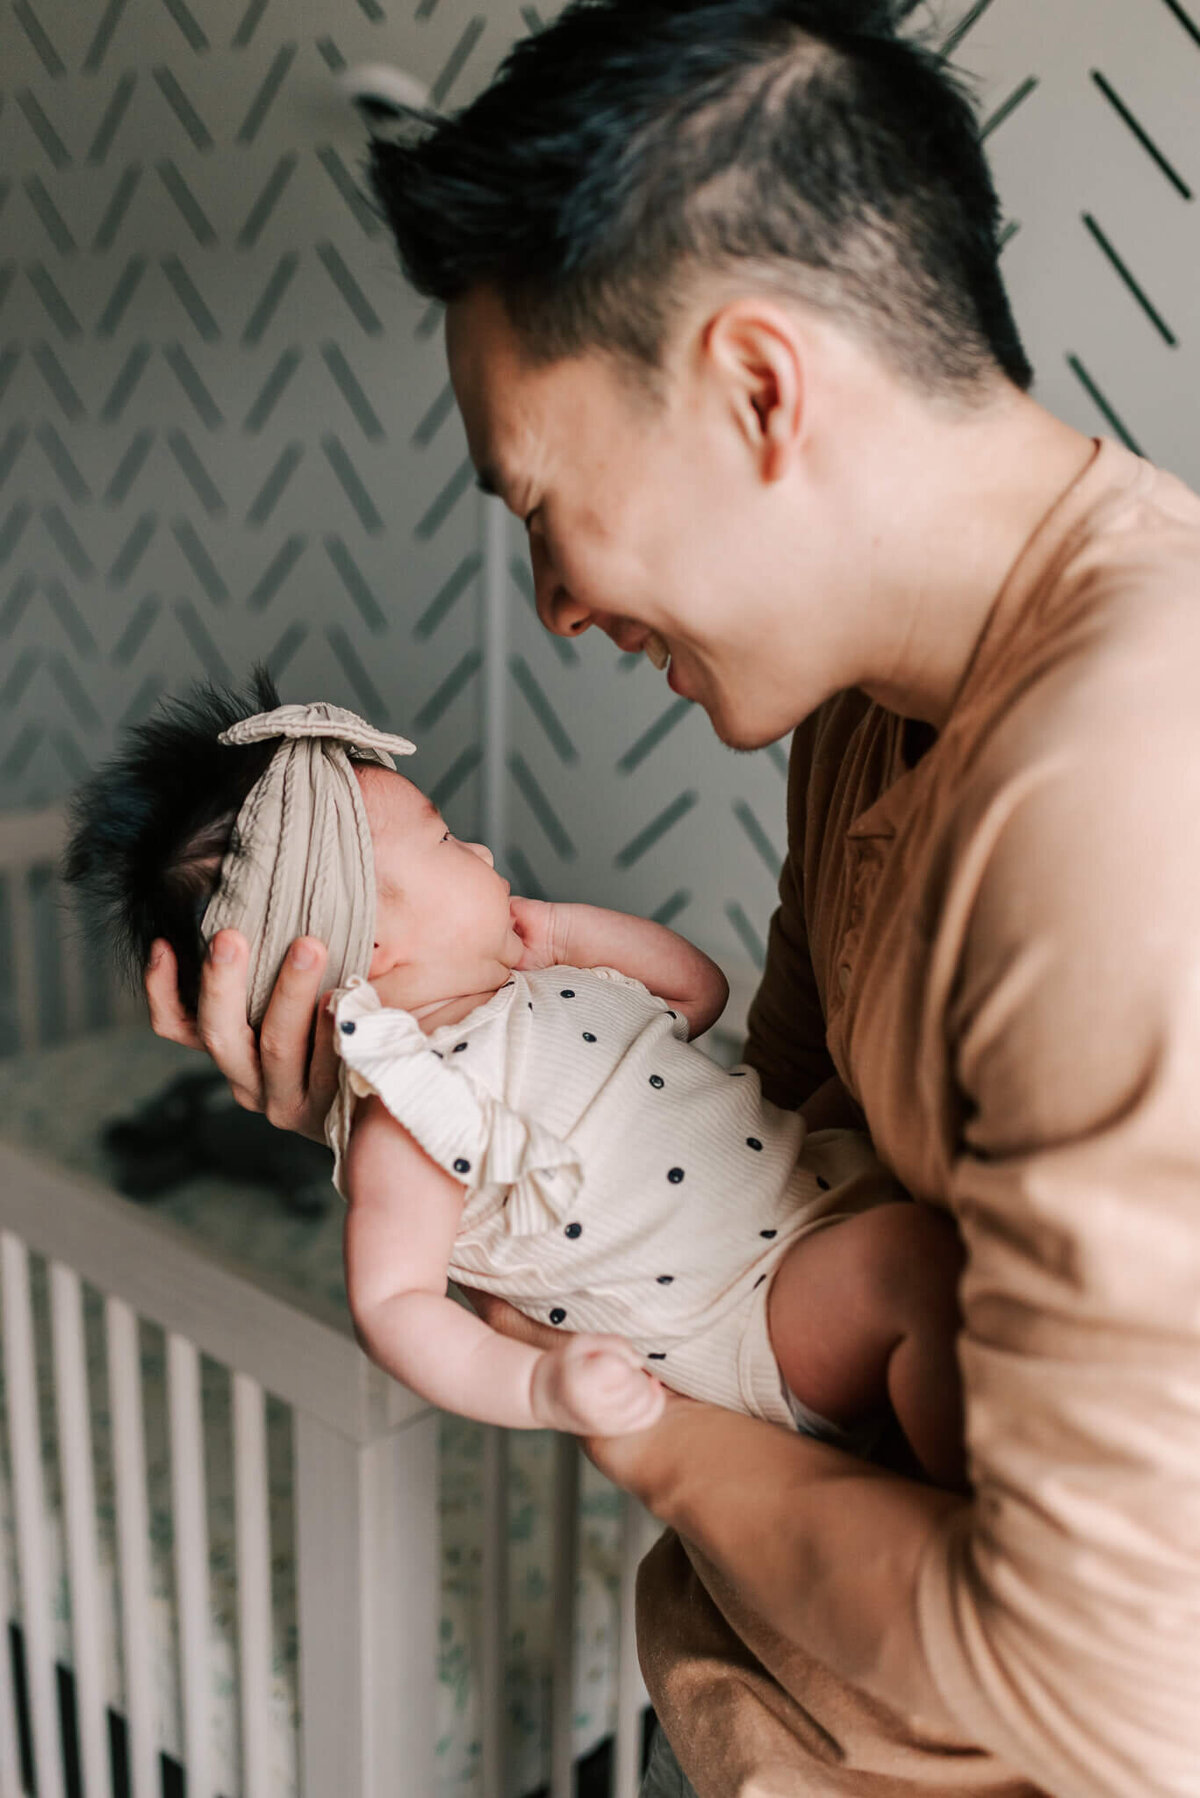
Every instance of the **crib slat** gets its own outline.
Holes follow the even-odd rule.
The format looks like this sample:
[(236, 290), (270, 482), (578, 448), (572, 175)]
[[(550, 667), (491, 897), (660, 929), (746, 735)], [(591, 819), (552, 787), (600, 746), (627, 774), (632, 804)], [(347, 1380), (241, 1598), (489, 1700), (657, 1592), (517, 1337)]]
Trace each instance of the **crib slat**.
[(505, 1755), (505, 1674), (508, 1639), (508, 1617), (507, 1613), (509, 1436), (503, 1429), (490, 1428), (485, 1431), (482, 1469), (483, 1525), (481, 1564), (482, 1635), (480, 1659), (481, 1743), (480, 1776), (482, 1798), (506, 1798)]
[(553, 1609), (553, 1654), (551, 1696), (551, 1798), (574, 1798), (573, 1752), (574, 1643), (575, 1595), (577, 1572), (577, 1522), (579, 1491), (579, 1448), (575, 1437), (563, 1434), (555, 1437), (553, 1541), (551, 1585)]
[(612, 1798), (636, 1798), (640, 1779), (641, 1741), (641, 1718), (647, 1697), (637, 1658), (635, 1619), (635, 1592), (637, 1568), (646, 1549), (653, 1519), (633, 1497), (625, 1494), (622, 1519), (619, 1612), (616, 1737), (613, 1765)]
[(75, 1270), (53, 1261), (50, 1271), (56, 1401), (70, 1582), (74, 1669), (84, 1798), (103, 1798), (112, 1791), (104, 1684), (103, 1629), (100, 1592), (90, 1414), (81, 1282)]
[[(0, 1616), (3, 1620), (3, 1640), (0, 1644), (0, 1663), (3, 1667), (3, 1681), (0, 1687), (0, 1798), (23, 1798), (24, 1789), (18, 1768), (17, 1747), (17, 1719), (16, 1684), (8, 1619), (13, 1613), (8, 1587), (7, 1568), (0, 1565)], [(0, 1563), (6, 1558), (0, 1554)]]
[(8, 881), (12, 938), (12, 958), (15, 1008), (19, 1044), (24, 1049), (37, 1047), (41, 1036), (37, 991), (36, 946), (34, 915), (30, 886), (30, 871), (27, 867), (14, 869)]
[(68, 1040), (81, 1033), (85, 1026), (86, 997), (84, 971), (85, 948), (76, 916), (66, 903), (62, 902), (62, 887), (52, 889), (59, 901), (53, 909), (62, 986), (65, 1031)]
[(234, 1455), (242, 1749), (243, 1755), (243, 1798), (267, 1798), (270, 1767), (271, 1598), (265, 1407), (262, 1387), (247, 1375), (233, 1374)]
[(149, 1527), (140, 1360), (137, 1316), (124, 1302), (109, 1295), (104, 1302), (113, 1434), (113, 1451), (120, 1574), (120, 1594), (125, 1708), (127, 1717), (132, 1798), (159, 1798), (158, 1755), (155, 1740)]
[(209, 1752), (208, 1620), (209, 1616), (207, 1515), (199, 1356), (195, 1345), (173, 1332), (167, 1337), (167, 1367), (176, 1589), (178, 1597), (184, 1756), (188, 1798), (213, 1798), (213, 1777)]
[(23, 1242), (4, 1231), (0, 1253), (3, 1293), (3, 1336), (8, 1385), (10, 1443), (21, 1587), (21, 1613), (24, 1633), (36, 1783), (41, 1798), (62, 1798), (64, 1789), (57, 1707), (57, 1689), (42, 1472), (42, 1457), (28, 1252)]
[(17, 1686), (12, 1651), (12, 1638), (8, 1620), (16, 1615), (9, 1587), (7, 1555), (0, 1550), (0, 1798), (22, 1798), (23, 1787), (18, 1768), (17, 1743)]

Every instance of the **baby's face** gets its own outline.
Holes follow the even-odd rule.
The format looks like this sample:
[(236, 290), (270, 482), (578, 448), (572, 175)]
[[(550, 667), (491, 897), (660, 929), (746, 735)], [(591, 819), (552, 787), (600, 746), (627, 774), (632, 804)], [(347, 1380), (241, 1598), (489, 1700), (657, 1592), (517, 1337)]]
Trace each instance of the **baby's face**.
[(398, 966), (453, 966), (482, 959), (513, 967), (524, 948), (512, 927), (508, 883), (495, 871), (488, 847), (455, 839), (431, 800), (406, 778), (375, 764), (355, 764), (371, 832), (376, 878), (375, 942), (369, 978), (376, 980)]

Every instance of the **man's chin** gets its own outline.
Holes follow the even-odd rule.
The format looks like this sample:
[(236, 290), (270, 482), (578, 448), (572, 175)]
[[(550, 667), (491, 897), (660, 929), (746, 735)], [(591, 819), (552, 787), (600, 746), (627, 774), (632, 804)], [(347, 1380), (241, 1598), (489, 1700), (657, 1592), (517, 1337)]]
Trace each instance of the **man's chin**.
[(737, 753), (751, 753), (765, 748), (779, 739), (781, 733), (760, 727), (756, 728), (745, 720), (732, 719), (716, 705), (712, 706), (702, 703), (714, 733), (723, 746)]

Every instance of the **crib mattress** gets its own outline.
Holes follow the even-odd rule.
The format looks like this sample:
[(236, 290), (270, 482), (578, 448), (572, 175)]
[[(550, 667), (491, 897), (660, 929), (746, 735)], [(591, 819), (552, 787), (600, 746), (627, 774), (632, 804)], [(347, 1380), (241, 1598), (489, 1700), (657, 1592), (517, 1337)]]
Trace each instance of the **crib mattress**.
[[(107, 1182), (108, 1168), (98, 1139), (102, 1124), (142, 1102), (178, 1073), (202, 1065), (200, 1058), (135, 1026), (79, 1038), (69, 1044), (0, 1062), (0, 1136), (56, 1167)], [(483, 1526), (483, 1429), (447, 1415), (441, 1427), (441, 1613), (437, 1645), (439, 1794), (470, 1790), (480, 1753), (477, 1666)], [(532, 1791), (548, 1776), (551, 1657), (550, 1605), (552, 1437), (523, 1431), (511, 1438), (508, 1519), (510, 1550), (508, 1715), (516, 1791)], [(267, 1190), (203, 1177), (176, 1188), (153, 1207), (252, 1278), (257, 1274), (292, 1289), (299, 1303), (344, 1313), (340, 1201), (318, 1220), (291, 1217)], [(204, 1360), (203, 1391), (210, 1554), (210, 1678), (212, 1747), (223, 1793), (239, 1793), (235, 1558), (230, 1385), (226, 1370)], [(610, 1487), (585, 1464), (582, 1485), (574, 1722), (575, 1753), (584, 1755), (613, 1727), (619, 1583), (619, 1500)], [(297, 1790), (297, 1667), (291, 1413), (269, 1398), (267, 1415), (273, 1601), (273, 1798), (289, 1798)], [(179, 1759), (181, 1742), (164, 1345), (161, 1332), (143, 1322), (141, 1340), (155, 1618), (159, 1746)], [(86, 1293), (99, 1545), (104, 1572), (109, 1703), (123, 1710), (109, 1408), (104, 1373), (100, 1299)], [(71, 1666), (70, 1598), (65, 1569), (45, 1271), (33, 1260), (48, 1541), (60, 1662)], [(6, 1427), (0, 1430), (0, 1516), (17, 1619), (20, 1609)]]

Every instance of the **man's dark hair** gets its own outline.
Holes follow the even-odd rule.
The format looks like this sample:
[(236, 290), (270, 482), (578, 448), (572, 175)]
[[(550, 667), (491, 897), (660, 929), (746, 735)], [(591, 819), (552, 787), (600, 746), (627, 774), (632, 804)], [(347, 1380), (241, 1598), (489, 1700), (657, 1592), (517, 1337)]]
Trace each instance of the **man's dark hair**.
[(647, 371), (657, 368), (678, 309), (697, 274), (737, 272), (828, 312), (869, 340), (897, 372), (925, 391), (969, 398), (998, 369), (1021, 389), (1032, 379), (997, 268), (999, 211), (971, 99), (937, 53), (895, 31), (901, 0), (574, 0), (552, 25), (516, 44), (487, 90), (454, 116), (413, 115), (399, 140), (372, 144), (370, 176), (409, 278), (421, 293), (448, 303), (483, 285), (498, 291), (530, 357), (547, 362), (595, 348), (611, 351)]
[(218, 743), (218, 734), (239, 720), (280, 706), (279, 695), (264, 667), (253, 670), (244, 694), (210, 685), (197, 685), (185, 696), (165, 701), (158, 714), (125, 732), (116, 757), (100, 768), (73, 796), (70, 807), (70, 836), (63, 860), (63, 879), (78, 890), (81, 920), (92, 946), (114, 958), (131, 983), (140, 984), (152, 941), (163, 936), (178, 958), (180, 999), (194, 1015), (205, 950), (199, 924), (217, 883), (223, 858), (233, 844), (235, 822), (245, 798), (278, 747), (276, 742), (228, 746)]

